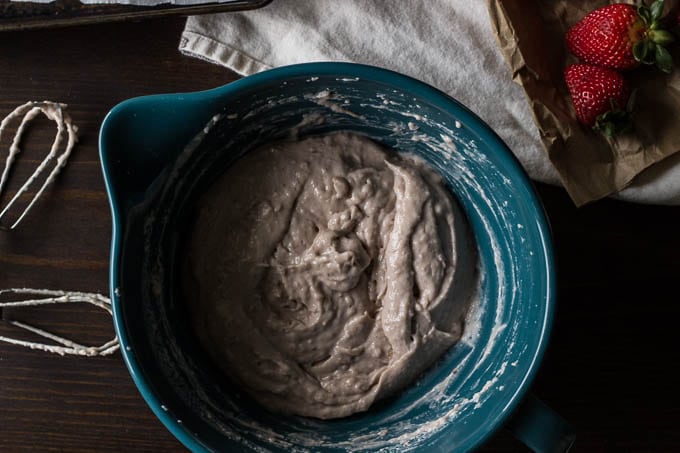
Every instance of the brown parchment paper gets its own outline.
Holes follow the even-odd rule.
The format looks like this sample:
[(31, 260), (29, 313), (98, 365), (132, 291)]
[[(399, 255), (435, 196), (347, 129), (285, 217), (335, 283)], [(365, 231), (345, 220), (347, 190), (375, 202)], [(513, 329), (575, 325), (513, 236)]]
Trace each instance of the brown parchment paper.
[[(524, 88), (545, 148), (550, 160), (556, 168), (563, 184), (576, 205), (581, 205), (622, 190), (645, 168), (680, 150), (680, 75), (677, 68), (680, 63), (679, 42), (669, 46), (675, 65), (672, 74), (666, 75), (652, 67), (646, 66), (624, 73), (637, 92), (633, 132), (609, 140), (577, 122), (574, 109), (562, 74), (568, 64), (576, 63), (577, 59), (568, 53), (563, 39), (566, 31), (593, 9), (615, 1), (595, 0), (487, 0), (493, 29), (511, 70), (513, 79)], [(677, 1), (667, 1), (666, 10), (675, 9)]]

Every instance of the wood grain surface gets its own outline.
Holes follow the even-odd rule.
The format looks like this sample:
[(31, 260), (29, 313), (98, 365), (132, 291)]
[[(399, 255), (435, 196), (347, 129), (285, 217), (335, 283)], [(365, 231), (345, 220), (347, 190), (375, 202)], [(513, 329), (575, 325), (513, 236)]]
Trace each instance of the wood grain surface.
[[(562, 189), (538, 185), (553, 231), (558, 268), (559, 304), (550, 346), (532, 391), (577, 427), (579, 436), (573, 451), (680, 451), (680, 380), (675, 370), (680, 359), (680, 297), (680, 208), (644, 206), (606, 200), (576, 210)], [(65, 101), (82, 137), (67, 167), (17, 231), (0, 231), (0, 288), (30, 287), (107, 292), (111, 221), (99, 165), (97, 143), (99, 125), (108, 110), (123, 99), (146, 94), (208, 89), (238, 78), (226, 69), (180, 55), (176, 49), (184, 20), (166, 19), (143, 22), (0, 34), (0, 117), (27, 100)], [(185, 451), (152, 414), (133, 385), (119, 353), (105, 358), (60, 357), (0, 343), (0, 451), (132, 452)], [(46, 309), (3, 310), (2, 320), (14, 319), (36, 324), (81, 341), (104, 342), (114, 334), (109, 316), (88, 306), (70, 306)], [(11, 195), (46, 152), (54, 133), (52, 124), (41, 119), (30, 129), (4, 201)], [(509, 452), (527, 450), (503, 430), (485, 445), (482, 451)], [(18, 335), (16, 329), (0, 321), (0, 335)], [(4, 160), (8, 144), (5, 137), (0, 145), (0, 160)]]

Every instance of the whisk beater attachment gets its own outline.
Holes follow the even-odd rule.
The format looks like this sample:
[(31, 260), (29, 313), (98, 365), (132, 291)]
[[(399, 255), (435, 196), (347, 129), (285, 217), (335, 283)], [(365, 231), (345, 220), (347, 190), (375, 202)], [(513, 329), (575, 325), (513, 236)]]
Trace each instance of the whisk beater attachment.
[[(2, 219), (7, 215), (22, 195), (27, 192), (45, 171), (50, 164), (54, 164), (41, 185), (25, 208), (19, 214), (8, 229), (15, 229), (34, 206), (45, 190), (55, 179), (57, 175), (66, 163), (77, 141), (77, 127), (73, 124), (69, 115), (63, 111), (67, 106), (65, 104), (48, 101), (30, 101), (18, 107), (4, 118), (0, 124), (0, 138), (8, 128), (11, 122), (20, 118), (20, 123), (12, 140), (0, 177), (0, 198), (5, 188), (10, 172), (21, 150), (20, 146), (21, 140), (29, 123), (41, 113), (56, 123), (57, 127), (55, 138), (48, 153), (29, 177), (0, 211), (0, 228)], [(67, 144), (62, 146), (65, 139)]]

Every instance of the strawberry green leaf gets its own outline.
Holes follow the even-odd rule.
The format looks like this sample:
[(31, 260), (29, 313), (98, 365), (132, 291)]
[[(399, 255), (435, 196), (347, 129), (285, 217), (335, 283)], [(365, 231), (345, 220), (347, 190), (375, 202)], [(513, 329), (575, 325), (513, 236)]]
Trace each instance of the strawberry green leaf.
[(649, 52), (649, 46), (648, 42), (644, 40), (639, 40), (633, 47), (632, 51), (635, 59), (640, 62), (644, 62), (646, 59)]
[(633, 110), (636, 94), (636, 89), (630, 95), (627, 102), (625, 110), (621, 109), (614, 98), (610, 98), (611, 109), (597, 117), (593, 126), (593, 130), (600, 132), (610, 138), (628, 131), (632, 130), (633, 126)]
[(629, 112), (616, 108), (597, 117), (594, 125), (593, 130), (603, 133), (605, 136), (610, 137), (624, 133), (632, 129), (632, 119)]
[(673, 64), (671, 55), (664, 47), (660, 46), (656, 46), (655, 53), (655, 61), (657, 68), (658, 68), (665, 73), (670, 73), (672, 70)]
[(664, 0), (658, 0), (653, 3), (652, 4), (649, 8), (651, 18), (651, 22), (655, 22), (657, 21), (662, 17), (664, 5)]
[(652, 41), (657, 44), (663, 46), (671, 43), (675, 40), (673, 34), (665, 30), (654, 30), (649, 32), (649, 36)]
[(643, 4), (641, 4), (638, 8), (638, 15), (641, 17), (645, 24), (649, 26), (652, 21), (651, 17), (651, 13), (649, 8)]

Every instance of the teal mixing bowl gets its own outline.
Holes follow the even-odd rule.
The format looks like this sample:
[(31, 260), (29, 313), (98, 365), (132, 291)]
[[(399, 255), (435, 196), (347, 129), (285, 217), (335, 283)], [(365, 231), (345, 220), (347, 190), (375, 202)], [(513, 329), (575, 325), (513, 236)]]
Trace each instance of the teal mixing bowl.
[[(487, 125), (455, 100), (419, 81), (379, 68), (343, 63), (313, 63), (280, 68), (250, 76), (214, 90), (185, 94), (159, 95), (128, 100), (113, 108), (104, 121), (100, 136), (100, 154), (113, 216), (113, 231), (110, 281), (115, 325), (126, 364), (144, 399), (167, 428), (192, 451), (410, 451), (467, 451), (477, 448), (504, 424), (537, 451), (564, 451), (573, 439), (567, 426), (551, 411), (526, 394), (545, 350), (554, 310), (555, 287), (552, 252), (546, 219), (527, 177), (507, 147)], [(264, 142), (294, 136), (301, 137), (340, 130), (356, 131), (400, 152), (417, 154), (439, 170), (468, 217), (478, 246), (482, 279), (479, 303), (472, 308), (463, 339), (409, 388), (365, 413), (328, 422), (269, 413), (224, 378), (200, 347), (187, 322), (188, 315), (177, 284), (187, 228), (192, 218), (192, 201), (235, 159)]]

